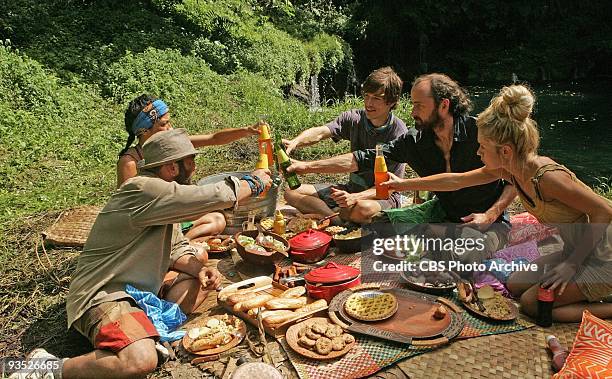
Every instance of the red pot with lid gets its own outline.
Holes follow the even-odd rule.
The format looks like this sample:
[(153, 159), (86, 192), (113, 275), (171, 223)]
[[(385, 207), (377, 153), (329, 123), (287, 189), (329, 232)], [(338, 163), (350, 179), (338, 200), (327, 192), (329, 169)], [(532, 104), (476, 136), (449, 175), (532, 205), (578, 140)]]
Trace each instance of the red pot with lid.
[(324, 299), (329, 303), (335, 295), (345, 290), (361, 284), (361, 273), (359, 269), (348, 266), (338, 264), (334, 262), (328, 262), (325, 266), (311, 270), (304, 277), (306, 284), (306, 288), (310, 297), (320, 299)]
[(295, 261), (303, 263), (314, 263), (323, 259), (328, 251), (332, 238), (329, 234), (314, 229), (310, 229), (296, 235), (289, 240), (290, 249), (289, 256)]

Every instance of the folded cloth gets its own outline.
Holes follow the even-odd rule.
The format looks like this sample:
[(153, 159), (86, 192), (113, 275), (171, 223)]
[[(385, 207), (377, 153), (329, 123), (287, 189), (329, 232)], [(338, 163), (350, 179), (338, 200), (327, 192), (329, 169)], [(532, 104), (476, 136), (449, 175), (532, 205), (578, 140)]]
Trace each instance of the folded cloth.
[(182, 325), (186, 321), (187, 317), (181, 310), (177, 304), (158, 298), (154, 293), (139, 290), (128, 284), (125, 291), (134, 298), (138, 305), (145, 313), (154, 325), (159, 333), (161, 342), (178, 340), (185, 335), (185, 331), (175, 331), (175, 329)]

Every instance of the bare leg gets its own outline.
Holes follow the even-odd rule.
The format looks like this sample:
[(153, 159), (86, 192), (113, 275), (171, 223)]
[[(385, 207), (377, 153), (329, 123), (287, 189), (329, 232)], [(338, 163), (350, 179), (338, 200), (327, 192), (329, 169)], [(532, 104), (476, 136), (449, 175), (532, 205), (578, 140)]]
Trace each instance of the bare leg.
[(81, 378), (143, 378), (157, 367), (157, 355), (155, 347), (155, 343), (153, 339), (147, 338), (135, 342), (122, 349), (116, 354), (107, 350), (95, 350), (90, 353), (72, 358), (64, 362), (62, 375), (64, 379)]
[(311, 213), (315, 213), (327, 216), (332, 214), (335, 212), (328, 207), (326, 203), (318, 197), (317, 192), (314, 186), (309, 184), (302, 184), (297, 190), (291, 190), (287, 189), (284, 194), (285, 199), (289, 205), (294, 207), (304, 214)]
[(208, 214), (207, 214), (194, 221), (193, 226), (190, 230), (185, 233), (185, 237), (190, 240), (198, 237), (214, 235), (219, 234), (225, 229), (226, 223), (224, 216), (218, 212), (213, 212)]
[(195, 311), (202, 303), (206, 298), (209, 292), (202, 290), (201, 282), (197, 279), (185, 274), (180, 274), (180, 275), (177, 281), (168, 291), (164, 298), (164, 299), (178, 304), (181, 309), (185, 314), (189, 314)]
[(359, 200), (352, 208), (349, 217), (350, 221), (361, 224), (372, 223), (372, 217), (378, 213), (382, 210), (381, 206), (378, 201), (372, 200)]
[[(580, 322), (582, 318), (582, 313), (586, 308), (597, 317), (606, 319), (612, 317), (612, 303), (595, 303), (587, 302), (586, 299), (575, 283), (569, 283), (563, 294), (555, 297), (553, 312), (553, 320), (559, 322)], [(537, 301), (538, 285), (533, 285), (520, 297), (521, 309), (522, 312), (534, 318), (537, 317)]]
[(538, 258), (532, 262), (538, 265), (538, 271), (518, 271), (513, 273), (508, 279), (506, 286), (510, 292), (514, 297), (519, 297), (529, 289), (538, 283), (543, 273), (544, 264), (553, 264), (561, 262), (563, 260), (562, 253), (558, 252)]

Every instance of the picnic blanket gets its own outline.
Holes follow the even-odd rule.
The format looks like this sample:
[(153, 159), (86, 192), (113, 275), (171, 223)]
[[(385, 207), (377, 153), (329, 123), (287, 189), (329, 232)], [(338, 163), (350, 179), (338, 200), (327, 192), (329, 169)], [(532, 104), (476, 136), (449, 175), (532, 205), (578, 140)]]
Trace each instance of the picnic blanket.
[[(280, 342), (301, 379), (327, 379), (356, 378), (370, 375), (398, 361), (434, 350), (436, 348), (419, 348), (407, 345), (361, 335), (355, 335), (357, 341), (355, 347), (344, 356), (336, 360), (322, 362), (303, 357), (292, 350), (283, 338)], [(511, 322), (493, 322), (478, 318), (466, 312), (462, 313), (465, 324), (464, 328), (456, 339), (464, 339), (482, 336), (514, 332), (530, 328), (533, 324), (520, 318)], [(325, 260), (359, 268), (362, 260), (361, 254), (349, 255), (338, 254)], [(396, 286), (401, 285), (400, 281), (386, 273), (377, 275), (369, 274), (365, 279), (369, 282), (376, 282), (387, 285)], [(460, 305), (455, 294), (446, 297)]]

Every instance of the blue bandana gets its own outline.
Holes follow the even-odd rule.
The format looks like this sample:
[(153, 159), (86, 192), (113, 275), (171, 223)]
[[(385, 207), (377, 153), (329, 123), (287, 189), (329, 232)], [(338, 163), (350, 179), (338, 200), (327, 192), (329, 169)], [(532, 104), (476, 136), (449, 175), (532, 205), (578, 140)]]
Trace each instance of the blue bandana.
[(158, 99), (153, 102), (151, 108), (147, 111), (141, 111), (135, 120), (132, 126), (132, 131), (135, 136), (140, 129), (148, 129), (152, 128), (156, 120), (157, 120), (167, 113), (169, 109), (168, 107), (162, 100)]

